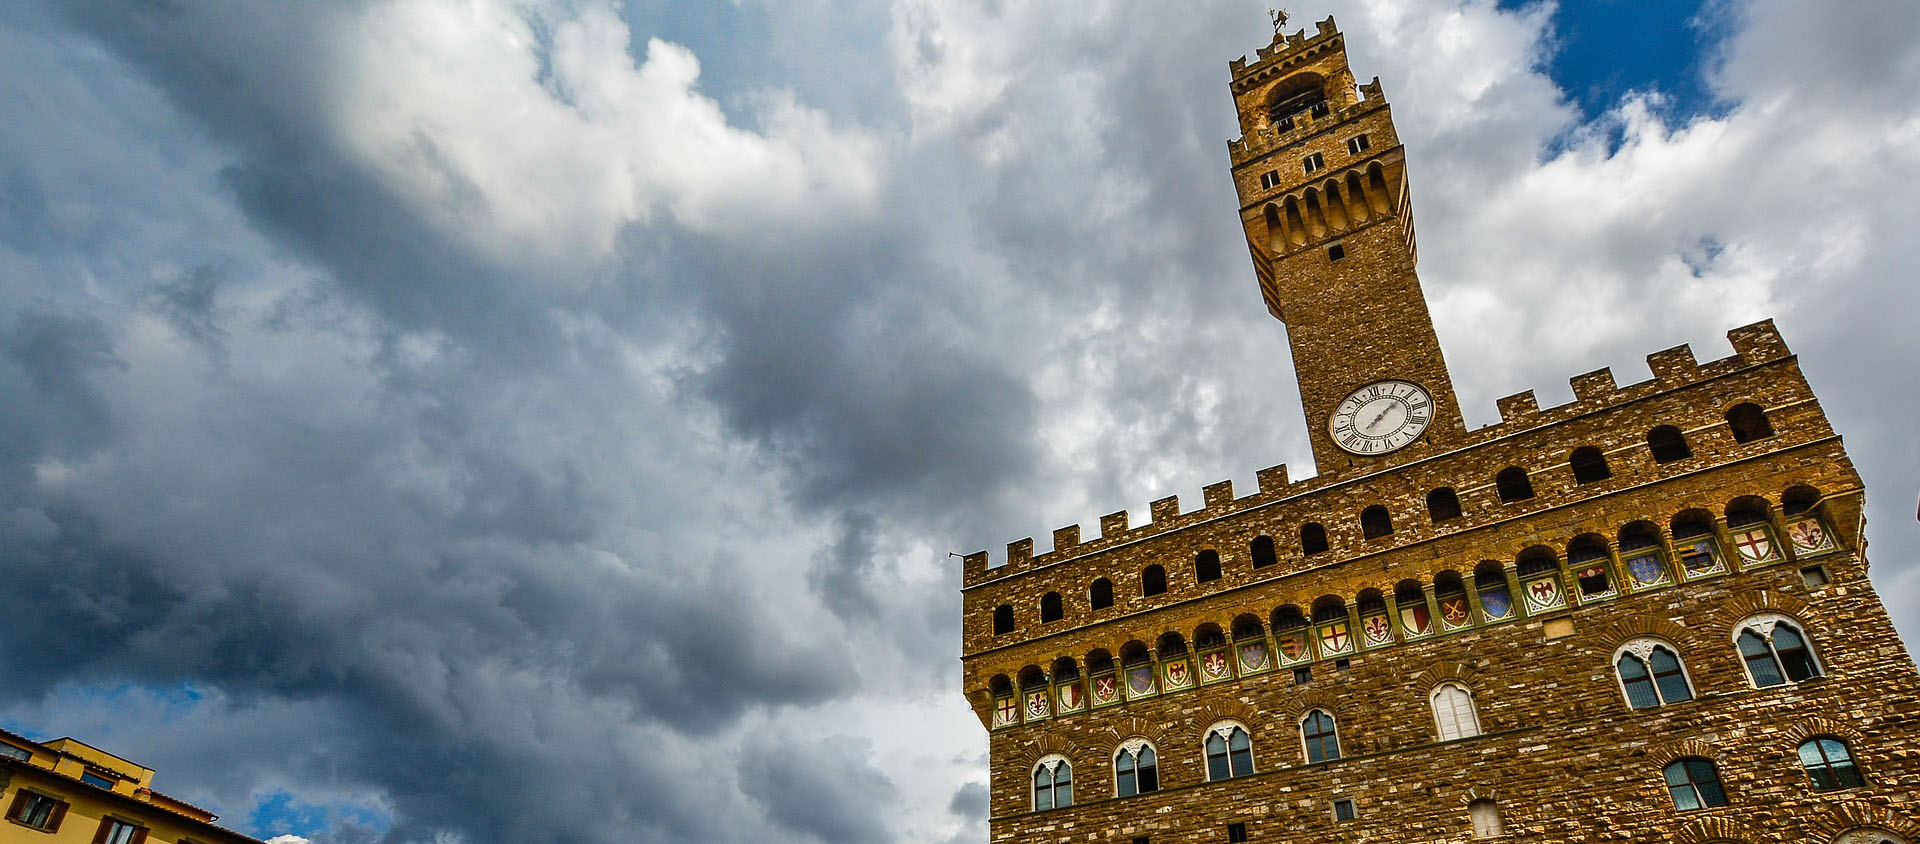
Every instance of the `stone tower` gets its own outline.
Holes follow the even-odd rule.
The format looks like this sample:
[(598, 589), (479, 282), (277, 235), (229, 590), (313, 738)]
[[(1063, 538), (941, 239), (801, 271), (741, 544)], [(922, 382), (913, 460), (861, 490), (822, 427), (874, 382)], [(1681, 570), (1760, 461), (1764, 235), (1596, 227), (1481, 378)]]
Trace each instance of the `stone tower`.
[(1356, 90), (1332, 19), (1230, 64), (1243, 138), (1229, 144), (1246, 233), (1267, 307), (1288, 326), (1319, 474), (1296, 483), (1282, 465), (1258, 471), (1258, 491), (1238, 497), (1229, 481), (1206, 486), (1197, 509), (1163, 497), (1139, 525), (1124, 510), (1101, 518), (1097, 538), (1065, 526), (1039, 554), (1030, 538), (964, 559), (964, 692), (990, 735), (992, 842), (1592, 842), (1920, 844), (1920, 679), (1868, 579), (1861, 482), (1791, 353), (1770, 321), (1728, 331), (1732, 354), (1702, 364), (1685, 345), (1648, 355), (1652, 379), (1621, 386), (1605, 368), (1571, 378), (1574, 401), (1543, 410), (1530, 391), (1499, 400), (1500, 424), (1466, 431), (1417, 278), (1405, 161), (1377, 80)]

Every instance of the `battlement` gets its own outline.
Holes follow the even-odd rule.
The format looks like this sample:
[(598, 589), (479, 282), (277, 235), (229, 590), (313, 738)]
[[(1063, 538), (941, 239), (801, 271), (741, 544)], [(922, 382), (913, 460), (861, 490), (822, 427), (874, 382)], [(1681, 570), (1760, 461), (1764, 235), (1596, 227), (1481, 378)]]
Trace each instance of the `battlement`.
[(1125, 509), (1100, 517), (1098, 538), (1084, 538), (1080, 524), (1053, 530), (1051, 550), (1035, 555), (1032, 537), (1009, 543), (1004, 557), (996, 565), (985, 550), (964, 556), (962, 588), (969, 588), (1225, 517), (1248, 510), (1342, 486), (1366, 483), (1378, 475), (1390, 475), (1446, 458), (1450, 454), (1491, 446), (1497, 441), (1577, 417), (1646, 400), (1753, 367), (1790, 358), (1792, 354), (1770, 319), (1728, 331), (1733, 355), (1699, 364), (1686, 344), (1646, 356), (1653, 378), (1636, 384), (1618, 386), (1610, 369), (1603, 368), (1572, 377), (1573, 402), (1542, 409), (1531, 389), (1496, 401), (1502, 421), (1471, 432), (1468, 442), (1454, 452), (1426, 457), (1372, 474), (1358, 477), (1328, 473), (1298, 481), (1291, 480), (1285, 463), (1257, 471), (1258, 491), (1236, 498), (1231, 480), (1204, 486), (1200, 508), (1184, 512), (1178, 495), (1152, 501), (1147, 523), (1134, 525)]
[(1276, 31), (1273, 41), (1266, 47), (1258, 48), (1254, 60), (1250, 63), (1245, 55), (1229, 62), (1236, 91), (1240, 90), (1242, 81), (1265, 77), (1271, 72), (1319, 54), (1324, 48), (1341, 45), (1341, 35), (1331, 15), (1324, 20), (1317, 22), (1315, 35), (1308, 36), (1303, 28), (1290, 35)]
[(1331, 108), (1328, 114), (1317, 118), (1307, 113), (1295, 115), (1288, 128), (1257, 126), (1250, 129), (1241, 137), (1227, 142), (1232, 165), (1236, 167), (1273, 150), (1291, 146), (1310, 136), (1347, 122), (1386, 105), (1379, 80), (1376, 76), (1372, 82), (1358, 87), (1359, 100), (1350, 105)]

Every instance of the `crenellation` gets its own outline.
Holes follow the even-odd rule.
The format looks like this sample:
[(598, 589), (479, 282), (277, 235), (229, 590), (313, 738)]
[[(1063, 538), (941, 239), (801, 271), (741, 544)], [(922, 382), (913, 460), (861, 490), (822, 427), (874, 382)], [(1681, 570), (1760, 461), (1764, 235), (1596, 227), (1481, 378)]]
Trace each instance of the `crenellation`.
[(1012, 571), (1027, 567), (1033, 560), (1034, 539), (1028, 537), (1008, 543), (1007, 548), (1007, 565)]
[(1656, 381), (1661, 387), (1669, 387), (1695, 380), (1698, 376), (1698, 365), (1689, 344), (1682, 344), (1665, 350), (1655, 352), (1646, 356), (1646, 361)]
[(1505, 427), (1512, 427), (1517, 424), (1531, 419), (1537, 415), (1540, 409), (1534, 391), (1530, 389), (1497, 400), (1497, 409), (1501, 417), (1501, 424)]
[(1727, 336), (1736, 353), (1742, 361), (1749, 365), (1762, 363), (1790, 356), (1791, 352), (1772, 320), (1768, 319), (1730, 330)]
[(1582, 402), (1593, 402), (1602, 401), (1612, 397), (1619, 390), (1609, 367), (1603, 367), (1596, 370), (1572, 377), (1569, 381), (1576, 400)]
[(1118, 539), (1129, 530), (1129, 516), (1127, 510), (1120, 510), (1100, 517), (1101, 538), (1104, 542), (1109, 543)]
[(1053, 549), (1051, 556), (1065, 556), (1076, 552), (1081, 543), (1081, 528), (1079, 524), (1054, 529), (1052, 533)]
[(1264, 498), (1278, 498), (1290, 484), (1288, 466), (1284, 463), (1257, 470), (1256, 477), (1259, 495)]
[(1180, 505), (1178, 495), (1172, 495), (1150, 502), (1150, 515), (1151, 525), (1157, 528), (1163, 528), (1172, 524), (1180, 513)]
[(1231, 480), (1223, 480), (1203, 487), (1203, 510), (1212, 511), (1218, 508), (1231, 506), (1234, 500), (1233, 489), (1233, 484)]

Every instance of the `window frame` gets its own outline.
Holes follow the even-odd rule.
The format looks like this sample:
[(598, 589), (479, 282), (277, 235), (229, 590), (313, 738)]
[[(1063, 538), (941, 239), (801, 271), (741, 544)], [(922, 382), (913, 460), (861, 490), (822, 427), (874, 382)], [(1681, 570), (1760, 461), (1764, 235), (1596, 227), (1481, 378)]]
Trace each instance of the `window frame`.
[[(1304, 713), (1298, 721), (1298, 731), (1301, 738), (1303, 756), (1307, 764), (1320, 764), (1338, 761), (1342, 756), (1338, 732), (1338, 720), (1332, 713), (1323, 708), (1315, 707)], [(1320, 718), (1325, 719), (1325, 731), (1309, 732), (1309, 723)], [(1315, 757), (1316, 745), (1319, 752), (1319, 758)], [(1329, 741), (1331, 754), (1329, 755)]]
[(1307, 155), (1302, 158), (1303, 171), (1307, 175), (1311, 175), (1326, 169), (1324, 154), (1319, 152), (1315, 152)]
[[(1853, 754), (1849, 742), (1839, 736), (1821, 734), (1809, 737), (1796, 748), (1796, 754), (1811, 783), (1811, 790), (1819, 794), (1865, 787), (1866, 783), (1865, 776)], [(1809, 761), (1807, 751), (1810, 745), (1821, 758), (1817, 765)], [(1841, 756), (1837, 761), (1828, 751), (1827, 744), (1836, 745)], [(1816, 773), (1816, 769), (1824, 771), (1830, 779), (1829, 784), (1823, 785), (1821, 776)], [(1840, 763), (1844, 763), (1844, 772), (1851, 777), (1851, 782), (1844, 781), (1841, 774), (1842, 768)]]
[(1358, 156), (1370, 150), (1370, 141), (1366, 133), (1361, 133), (1348, 139), (1347, 143), (1350, 156)]
[[(1734, 626), (1731, 641), (1743, 667), (1743, 672), (1751, 688), (1760, 689), (1794, 685), (1826, 676), (1826, 669), (1804, 626), (1790, 617), (1780, 613), (1759, 613), (1744, 619)], [(1789, 670), (1788, 661), (1774, 640), (1775, 634), (1783, 626), (1801, 641), (1797, 649), (1810, 672), (1796, 679)], [(1754, 672), (1753, 663), (1764, 658), (1781, 679), (1777, 682), (1762, 684)], [(1748, 654), (1741, 641), (1750, 631), (1764, 644), (1766, 650), (1765, 654)]]
[[(1135, 738), (1122, 743), (1112, 755), (1114, 770), (1114, 797), (1119, 798), (1131, 797), (1158, 792), (1162, 788), (1159, 781), (1157, 760), (1159, 755), (1156, 747), (1149, 739)], [(1124, 772), (1131, 777), (1133, 791), (1128, 792), (1122, 786), (1122, 757), (1131, 760), (1131, 768)], [(1151, 771), (1152, 787), (1142, 788), (1142, 770)], [(1151, 764), (1142, 764), (1140, 760), (1143, 753), (1151, 756)]]
[[(1698, 693), (1677, 646), (1663, 639), (1641, 638), (1625, 643), (1614, 651), (1611, 662), (1616, 685), (1627, 705), (1634, 711), (1649, 710), (1697, 699)], [(1621, 670), (1621, 664), (1628, 656), (1636, 660), (1645, 674), (1645, 678), (1637, 678), (1647, 683), (1654, 696), (1655, 703), (1642, 706), (1636, 704), (1627, 678)], [(1651, 660), (1654, 651), (1664, 651), (1675, 661), (1677, 671), (1664, 674), (1656, 670)], [(1668, 690), (1662, 687), (1661, 678), (1678, 675), (1687, 695), (1684, 699), (1669, 699)]]
[[(1430, 691), (1428, 697), (1430, 710), (1434, 720), (1438, 741), (1445, 742), (1476, 737), (1484, 733), (1477, 711), (1477, 699), (1472, 689), (1457, 681), (1447, 681), (1438, 684)], [(1465, 713), (1469, 721), (1471, 732), (1461, 731), (1458, 717), (1459, 711), (1456, 707), (1453, 728), (1457, 734), (1449, 737), (1449, 724), (1442, 720), (1439, 705), (1441, 695), (1451, 691), (1456, 692), (1465, 698)]]
[[(71, 804), (57, 796), (23, 786), (16, 791), (15, 798), (9, 804), (5, 816), (8, 821), (43, 832), (54, 833), (58, 831)], [(28, 803), (31, 800), (47, 801), (47, 813), (42, 823), (35, 823), (27, 819), (28, 815)]]
[[(1206, 782), (1217, 782), (1250, 775), (1256, 772), (1253, 762), (1251, 731), (1245, 724), (1236, 720), (1220, 721), (1210, 727), (1203, 733), (1201, 745)], [(1223, 750), (1219, 757), (1225, 764), (1225, 775), (1215, 776), (1214, 763), (1215, 756), (1211, 744), (1214, 739), (1220, 740)], [(1236, 736), (1244, 737), (1245, 747), (1236, 749), (1233, 744)], [(1236, 763), (1245, 761), (1244, 770)]]
[[(1661, 769), (1663, 783), (1676, 810), (1686, 812), (1729, 806), (1731, 802), (1723, 781), (1718, 775), (1717, 764), (1710, 758), (1694, 756), (1675, 758)], [(1696, 764), (1705, 768), (1712, 790), (1718, 794), (1718, 802), (1711, 802), (1703, 788), (1709, 782), (1698, 778), (1699, 769)], [(1681, 789), (1686, 789), (1695, 805), (1690, 806), (1682, 805)], [(1686, 781), (1675, 784), (1673, 773), (1676, 769), (1681, 772)]]
[[(1048, 754), (1035, 762), (1030, 773), (1032, 811), (1039, 812), (1070, 807), (1074, 805), (1071, 761), (1061, 754)], [(1047, 778), (1046, 790), (1048, 806), (1040, 806), (1042, 789), (1040, 782), (1043, 770)], [(1059, 796), (1063, 785), (1066, 793), (1065, 803), (1060, 802)], [(1061, 774), (1062, 770), (1066, 774), (1063, 784)]]

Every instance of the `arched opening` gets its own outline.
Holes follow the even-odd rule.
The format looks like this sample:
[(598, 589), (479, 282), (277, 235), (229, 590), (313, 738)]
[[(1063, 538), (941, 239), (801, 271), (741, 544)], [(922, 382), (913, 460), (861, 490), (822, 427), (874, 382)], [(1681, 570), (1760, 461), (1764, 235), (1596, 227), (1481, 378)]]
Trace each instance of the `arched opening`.
[(1328, 537), (1324, 526), (1319, 523), (1310, 522), (1302, 526), (1300, 533), (1302, 552), (1308, 556), (1325, 552), (1329, 549)]
[(1474, 576), (1475, 591), (1479, 598), (1483, 616), (1489, 620), (1501, 620), (1513, 617), (1510, 593), (1501, 564), (1495, 560), (1482, 561), (1475, 569)]
[(1285, 252), (1287, 244), (1286, 234), (1281, 211), (1275, 203), (1269, 203), (1264, 207), (1263, 216), (1267, 230), (1267, 249), (1275, 255)]
[(995, 636), (1012, 632), (1015, 625), (1014, 611), (1012, 606), (1003, 604), (995, 608), (993, 612), (993, 628)]
[(1078, 662), (1070, 656), (1063, 656), (1055, 660), (1052, 666), (1052, 679), (1055, 684), (1062, 684), (1077, 681), (1081, 677)]
[(1303, 115), (1313, 119), (1331, 113), (1327, 99), (1324, 79), (1318, 75), (1309, 73), (1301, 75), (1274, 89), (1268, 102), (1268, 118), (1275, 130), (1283, 132), (1295, 128), (1297, 120)]
[(998, 674), (991, 679), (989, 685), (991, 694), (995, 697), (1007, 697), (1013, 695), (1014, 689), (1011, 679), (1006, 674)]
[(1167, 587), (1165, 570), (1162, 566), (1156, 564), (1147, 566), (1143, 571), (1141, 591), (1143, 596), (1152, 596), (1162, 594), (1166, 592)]
[(1337, 231), (1343, 231), (1349, 228), (1350, 224), (1345, 214), (1346, 200), (1342, 195), (1341, 184), (1337, 178), (1323, 183), (1323, 193), (1326, 203), (1326, 211), (1330, 227)]
[(1089, 588), (1089, 601), (1092, 609), (1105, 609), (1114, 605), (1114, 588), (1111, 580), (1103, 577), (1095, 580)]
[(1439, 740), (1449, 741), (1481, 735), (1481, 731), (1471, 691), (1464, 685), (1458, 682), (1445, 682), (1434, 688), (1429, 696)]
[(1045, 672), (1037, 666), (1029, 665), (1021, 669), (1018, 675), (1019, 686), (1022, 691), (1029, 691), (1044, 688), (1048, 683), (1048, 678)]
[(1367, 170), (1367, 193), (1372, 210), (1377, 214), (1384, 215), (1397, 205), (1397, 197), (1388, 189), (1383, 166), (1376, 162)]
[(1769, 505), (1766, 499), (1756, 496), (1741, 496), (1730, 502), (1725, 509), (1726, 522), (1730, 528), (1738, 528), (1761, 524), (1765, 524), (1768, 520), (1767, 514)]
[(1569, 462), (1576, 484), (1587, 484), (1610, 478), (1611, 472), (1604, 455), (1599, 448), (1592, 446), (1584, 446), (1574, 450), (1570, 455)]
[(1216, 551), (1210, 549), (1199, 552), (1196, 556), (1194, 566), (1196, 582), (1203, 583), (1218, 580), (1222, 577), (1221, 563), (1219, 555)]
[(1796, 485), (1786, 490), (1782, 496), (1782, 511), (1784, 515), (1792, 516), (1810, 512), (1814, 509), (1821, 499), (1821, 493), (1813, 487), (1805, 485)]
[(1289, 195), (1283, 202), (1285, 213), (1285, 227), (1289, 244), (1296, 247), (1305, 244), (1308, 239), (1305, 221), (1305, 216), (1298, 197)]
[(1391, 644), (1393, 640), (1391, 623), (1388, 617), (1387, 604), (1383, 594), (1379, 589), (1369, 588), (1360, 592), (1356, 598), (1355, 609), (1359, 619), (1361, 636), (1367, 647), (1376, 647)]
[(1194, 648), (1202, 651), (1220, 647), (1226, 644), (1225, 635), (1219, 625), (1208, 621), (1196, 628), (1194, 635)]
[(1313, 764), (1340, 759), (1341, 754), (1335, 721), (1331, 715), (1323, 710), (1315, 709), (1308, 712), (1301, 721), (1301, 730), (1307, 763)]
[(1348, 204), (1348, 215), (1355, 224), (1363, 223), (1371, 219), (1372, 214), (1360, 175), (1357, 171), (1346, 173), (1345, 182), (1345, 194)]
[(1121, 653), (1121, 663), (1123, 667), (1131, 667), (1148, 664), (1152, 661), (1151, 653), (1145, 644), (1134, 639), (1122, 646)]
[(1232, 622), (1233, 639), (1237, 642), (1244, 642), (1252, 640), (1259, 640), (1264, 638), (1264, 629), (1259, 618), (1251, 613), (1246, 613), (1238, 616)]
[(1495, 479), (1496, 489), (1501, 500), (1508, 503), (1531, 499), (1535, 495), (1526, 469), (1516, 466), (1511, 466), (1499, 472)]
[(1599, 535), (1589, 533), (1577, 537), (1568, 544), (1567, 555), (1568, 567), (1574, 574), (1582, 600), (1590, 600), (1613, 596), (1616, 590), (1611, 571), (1611, 553), (1605, 539)]
[(1463, 513), (1456, 491), (1449, 487), (1442, 487), (1433, 490), (1426, 495), (1426, 502), (1431, 520), (1436, 523), (1460, 517)]
[(1500, 837), (1503, 833), (1503, 820), (1497, 805), (1493, 800), (1484, 798), (1472, 801), (1468, 806), (1474, 839), (1479, 839)]
[(1300, 662), (1312, 658), (1312, 647), (1308, 633), (1308, 621), (1299, 606), (1288, 604), (1273, 611), (1271, 624), (1280, 656), (1288, 663)]
[(1393, 532), (1393, 528), (1390, 515), (1384, 506), (1375, 504), (1366, 508), (1361, 512), (1360, 520), (1364, 537), (1368, 539), (1382, 538), (1389, 535)]
[(1748, 402), (1737, 405), (1729, 410), (1725, 417), (1729, 427), (1737, 443), (1746, 443), (1774, 436), (1774, 431), (1764, 410), (1757, 404)]
[(1095, 649), (1087, 654), (1086, 661), (1087, 672), (1091, 675), (1098, 675), (1108, 673), (1114, 670), (1115, 664), (1112, 656), (1106, 649)]
[(1060, 620), (1063, 616), (1063, 601), (1058, 592), (1050, 592), (1043, 596), (1040, 609), (1041, 619), (1043, 623)]
[(1188, 652), (1185, 638), (1179, 632), (1169, 631), (1162, 634), (1157, 641), (1156, 648), (1158, 658), (1163, 661), (1185, 657)]
[(1540, 612), (1561, 608), (1566, 604), (1559, 560), (1553, 549), (1543, 545), (1536, 545), (1523, 550), (1516, 558), (1515, 564), (1528, 612)]
[(1317, 623), (1347, 619), (1347, 613), (1345, 601), (1340, 597), (1332, 595), (1324, 595), (1314, 601), (1312, 608), (1313, 620)]
[(1304, 207), (1307, 218), (1308, 232), (1311, 238), (1317, 240), (1325, 236), (1329, 230), (1317, 187), (1308, 187), (1303, 195)]
[(1269, 536), (1263, 534), (1255, 538), (1250, 544), (1250, 553), (1252, 560), (1252, 567), (1257, 569), (1277, 564), (1277, 558), (1274, 540)]
[(1663, 425), (1650, 430), (1647, 439), (1648, 448), (1655, 462), (1661, 464), (1673, 462), (1690, 457), (1692, 453), (1680, 429), (1670, 425)]

